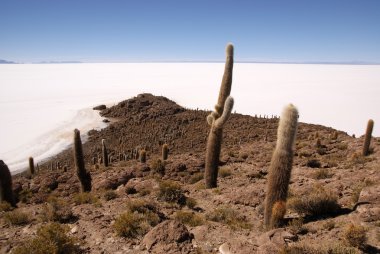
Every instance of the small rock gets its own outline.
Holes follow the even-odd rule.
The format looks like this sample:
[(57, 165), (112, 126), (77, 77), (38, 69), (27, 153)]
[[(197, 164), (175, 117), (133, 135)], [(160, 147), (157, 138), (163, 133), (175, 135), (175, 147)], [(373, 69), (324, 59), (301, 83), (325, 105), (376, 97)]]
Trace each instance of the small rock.
[(100, 105), (93, 107), (93, 110), (105, 110), (106, 109), (106, 105), (102, 104), (103, 105)]

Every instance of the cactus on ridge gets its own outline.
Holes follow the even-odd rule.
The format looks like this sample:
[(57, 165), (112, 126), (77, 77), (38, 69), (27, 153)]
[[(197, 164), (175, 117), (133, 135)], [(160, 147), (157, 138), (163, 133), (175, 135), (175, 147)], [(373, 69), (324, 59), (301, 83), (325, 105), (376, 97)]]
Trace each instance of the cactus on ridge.
[(13, 192), (12, 185), (12, 177), (8, 167), (1, 159), (0, 162), (0, 202), (7, 201), (11, 206), (16, 207), (16, 204)]
[(32, 177), (34, 175), (35, 171), (34, 161), (33, 157), (29, 157), (28, 162), (29, 160), (29, 173)]
[(228, 44), (226, 48), (226, 59), (225, 68), (219, 93), (217, 105), (216, 103), (215, 107), (215, 111), (211, 112), (211, 114), (207, 116), (207, 122), (211, 127), (208, 138), (207, 143), (206, 157), (205, 168), (205, 180), (206, 188), (213, 188), (217, 187), (217, 181), (219, 160), (221, 148), (223, 132), (223, 127), (230, 115), (233, 107), (234, 102), (233, 98), (229, 96), (231, 91), (232, 83), (233, 59), (234, 48), (232, 44)]
[(162, 160), (164, 161), (168, 159), (169, 148), (168, 144), (164, 143), (166, 144), (163, 144), (162, 149)]
[(297, 130), (298, 114), (298, 110), (291, 104), (284, 108), (284, 110), (280, 119), (277, 134), (277, 142), (271, 161), (269, 171), (268, 179), (265, 202), (264, 221), (264, 226), (268, 229), (278, 226), (286, 210), (280, 209), (285, 207), (288, 194), (288, 188), (290, 179), (293, 160), (293, 146)]
[(372, 135), (373, 128), (374, 124), (374, 121), (371, 119), (370, 119), (367, 124), (367, 127), (365, 135), (365, 140), (363, 146), (363, 156), (367, 156), (369, 154), (370, 150), (370, 146)]
[(102, 155), (103, 159), (102, 160), (105, 167), (108, 167), (109, 161), (108, 153), (107, 150), (105, 142), (105, 139), (102, 139)]
[(91, 182), (91, 176), (89, 172), (85, 169), (85, 165), (83, 153), (82, 144), (80, 136), (80, 131), (76, 129), (74, 131), (74, 149), (73, 147), (74, 162), (78, 178), (81, 184), (81, 188), (82, 192), (90, 192), (92, 187)]

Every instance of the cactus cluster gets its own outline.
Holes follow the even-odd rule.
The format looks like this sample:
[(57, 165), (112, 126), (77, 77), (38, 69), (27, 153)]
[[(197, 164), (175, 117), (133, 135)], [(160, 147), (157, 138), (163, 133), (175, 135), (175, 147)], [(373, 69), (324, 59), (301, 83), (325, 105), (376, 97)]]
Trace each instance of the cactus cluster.
[(77, 175), (79, 180), (81, 184), (81, 188), (82, 192), (90, 192), (92, 187), (91, 182), (91, 176), (89, 172), (85, 169), (85, 165), (83, 153), (82, 144), (80, 136), (80, 131), (76, 129), (74, 131), (74, 147), (73, 151), (74, 157), (74, 161)]
[(213, 188), (217, 187), (218, 166), (222, 141), (223, 133), (223, 127), (230, 115), (233, 107), (234, 102), (233, 98), (229, 96), (231, 91), (232, 83), (233, 57), (233, 45), (228, 43), (226, 50), (226, 55), (227, 53), (225, 68), (223, 77), (219, 93), (218, 101), (213, 112), (207, 117), (207, 122), (211, 127), (208, 138), (207, 143), (205, 170), (205, 180), (206, 188)]
[(268, 229), (278, 226), (284, 215), (286, 210), (286, 201), (288, 193), (288, 188), (290, 179), (293, 160), (293, 146), (297, 130), (298, 114), (298, 110), (291, 104), (284, 108), (284, 110), (280, 119), (277, 135), (277, 143), (271, 160), (269, 172), (265, 203), (264, 222), (265, 227)]

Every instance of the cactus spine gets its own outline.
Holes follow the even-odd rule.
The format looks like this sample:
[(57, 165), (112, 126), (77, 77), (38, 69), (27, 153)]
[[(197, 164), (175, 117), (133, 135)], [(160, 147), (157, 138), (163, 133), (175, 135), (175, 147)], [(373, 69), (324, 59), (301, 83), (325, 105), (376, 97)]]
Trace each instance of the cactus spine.
[(207, 143), (206, 153), (205, 174), (205, 180), (206, 188), (213, 188), (217, 187), (218, 167), (221, 147), (223, 132), (223, 126), (228, 119), (231, 113), (233, 106), (234, 102), (233, 98), (229, 96), (231, 91), (232, 83), (233, 59), (234, 48), (232, 44), (228, 44), (226, 48), (226, 60), (224, 72), (220, 89), (217, 103), (215, 106), (215, 110), (211, 114), (207, 116), (207, 122), (211, 127), (208, 138)]
[(74, 161), (76, 169), (77, 175), (81, 184), (82, 193), (83, 192), (90, 192), (91, 190), (91, 177), (90, 173), (86, 171), (85, 166), (84, 158), (83, 155), (82, 144), (80, 136), (80, 131), (76, 129), (74, 131), (74, 151), (73, 149), (74, 157)]
[(277, 135), (277, 143), (271, 160), (269, 172), (266, 197), (265, 201), (264, 224), (267, 229), (268, 229), (278, 226), (285, 213), (285, 206), (288, 193), (288, 187), (290, 179), (293, 159), (293, 146), (297, 130), (298, 112), (296, 108), (291, 104), (284, 108), (284, 110), (280, 119)]
[(12, 177), (8, 167), (1, 159), (0, 162), (0, 202), (7, 201), (11, 206), (15, 207), (16, 203), (14, 198), (12, 186)]
[(169, 148), (167, 143), (163, 144), (162, 149), (162, 160), (164, 161), (168, 159)]
[(367, 124), (367, 127), (365, 135), (365, 139), (363, 147), (363, 156), (367, 156), (369, 154), (370, 148), (370, 144), (372, 136), (373, 127), (374, 125), (374, 121), (371, 119), (370, 119)]
[(29, 157), (29, 172), (31, 176), (33, 176), (35, 172), (34, 160), (33, 157)]
[(102, 149), (103, 163), (105, 167), (108, 167), (109, 161), (108, 154), (105, 142), (105, 139), (102, 139)]

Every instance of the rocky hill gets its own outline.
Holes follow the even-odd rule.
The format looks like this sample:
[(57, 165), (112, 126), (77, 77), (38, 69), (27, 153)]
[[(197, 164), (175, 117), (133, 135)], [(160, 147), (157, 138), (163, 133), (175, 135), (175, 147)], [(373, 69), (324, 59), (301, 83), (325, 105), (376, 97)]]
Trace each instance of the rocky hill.
[[(18, 201), (16, 209), (1, 204), (0, 244), (2, 253), (28, 253), (32, 250), (46, 250), (38, 253), (52, 253), (59, 248), (67, 253), (289, 253), (380, 253), (380, 138), (372, 138), (371, 155), (361, 156), (364, 137), (354, 138), (343, 132), (318, 125), (299, 123), (297, 134), (287, 212), (280, 228), (268, 231), (263, 229), (263, 205), (269, 165), (275, 144), (278, 119), (256, 117), (234, 113), (225, 125), (217, 189), (205, 189), (203, 179), (206, 143), (209, 130), (206, 119), (209, 112), (184, 108), (169, 99), (148, 94), (141, 94), (109, 108), (103, 109), (100, 114), (110, 120), (109, 126), (99, 131), (92, 130), (83, 146), (86, 168), (90, 171), (92, 179), (92, 192), (82, 194), (75, 170), (72, 149), (67, 150), (41, 165), (33, 175), (27, 174), (15, 176), (13, 180), (13, 189)], [(102, 156), (102, 138), (107, 146), (110, 164), (105, 168)], [(169, 157), (164, 162), (161, 158), (162, 144), (169, 144)], [(141, 150), (146, 151), (146, 162), (141, 162)], [(62, 243), (58, 247), (51, 243), (55, 241)]]

